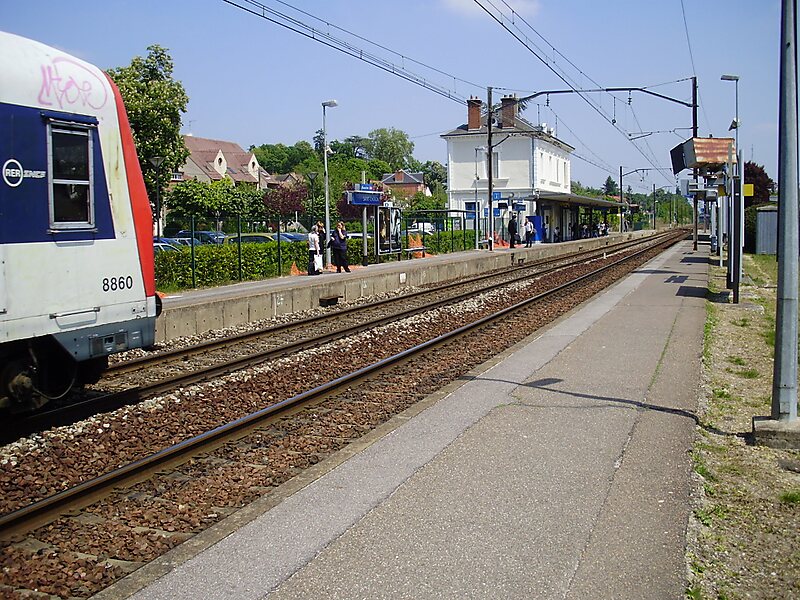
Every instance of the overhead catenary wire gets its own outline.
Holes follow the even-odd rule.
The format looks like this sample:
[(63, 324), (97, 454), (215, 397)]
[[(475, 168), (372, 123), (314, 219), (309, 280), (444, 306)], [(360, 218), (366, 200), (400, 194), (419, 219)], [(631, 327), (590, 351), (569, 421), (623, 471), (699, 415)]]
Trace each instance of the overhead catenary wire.
[[(222, 0), (227, 4), (327, 46), (345, 54), (461, 104), (466, 103), (466, 97), (457, 92), (455, 83), (460, 82), (469, 87), (486, 89), (485, 87), (441, 70), (421, 61), (411, 58), (367, 38), (331, 23), (281, 0), (272, 0), (276, 4), (281, 5), (324, 25), (326, 31), (319, 27), (315, 27), (299, 18), (285, 13), (256, 0)], [(332, 29), (389, 53), (399, 59), (402, 64), (397, 64), (362, 48), (350, 41), (336, 37), (329, 32)], [(446, 77), (453, 82), (453, 87), (448, 87), (434, 82), (406, 68), (406, 61)], [(553, 51), (566, 60), (585, 77), (593, 81), (551, 44)], [(584, 147), (601, 162), (605, 162), (581, 140)], [(562, 78), (573, 89), (577, 89), (570, 78)], [(585, 95), (579, 93), (592, 107), (598, 110)], [(576, 139), (580, 140), (573, 130), (566, 126)], [(414, 137), (424, 137), (437, 134), (432, 133)], [(610, 171), (607, 167), (599, 166), (605, 171)], [(634, 144), (637, 149), (647, 158), (645, 154)]]
[[(303, 14), (324, 24), (390, 53), (395, 55), (405, 61), (406, 60), (452, 79), (473, 87), (482, 89), (487, 86), (475, 83), (455, 76), (423, 62), (412, 58), (371, 40), (361, 35), (331, 23), (313, 14), (296, 7), (282, 0), (272, 0), (275, 2)], [(260, 4), (252, 0), (244, 0), (252, 4)]]
[[(684, 2), (684, 0), (680, 0), (682, 14), (689, 55), (693, 74), (696, 79), (696, 70), (688, 24)], [(701, 102), (699, 102), (703, 116), (706, 122), (706, 126), (710, 129), (710, 121), (708, 118), (705, 108), (705, 103), (703, 102), (701, 92), (698, 85), (698, 96)]]
[[(297, 18), (284, 13), (255, 0), (221, 0), (225, 3), (343, 53), (433, 92), (446, 98), (462, 104), (466, 103), (467, 97), (448, 87), (432, 82), (423, 76), (413, 72), (406, 68), (343, 39), (338, 38)], [(316, 17), (279, 0), (275, 1), (317, 20), (332, 28), (369, 43), (402, 59), (425, 67), (454, 81), (460, 81), (472, 87), (482, 87), (468, 81), (429, 66), (366, 39)]]
[[(543, 51), (515, 26), (513, 31), (505, 23), (510, 20), (492, 0), (473, 0), (483, 11), (493, 19), (520, 43), (555, 75), (563, 82), (607, 122), (623, 136), (643, 157), (654, 169), (659, 169), (637, 143), (629, 139), (625, 131), (612, 121), (606, 113), (581, 90), (574, 84), (571, 77), (556, 67), (550, 60), (543, 56)], [(495, 10), (496, 14), (487, 8), (487, 3)]]

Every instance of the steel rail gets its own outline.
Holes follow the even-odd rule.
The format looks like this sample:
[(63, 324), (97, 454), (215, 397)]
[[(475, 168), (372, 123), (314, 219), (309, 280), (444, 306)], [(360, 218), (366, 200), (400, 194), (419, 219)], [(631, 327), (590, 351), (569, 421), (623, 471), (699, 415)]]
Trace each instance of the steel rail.
[[(198, 371), (183, 373), (149, 384), (73, 403), (57, 409), (35, 413), (20, 419), (7, 421), (0, 425), (0, 442), (8, 443), (22, 437), (51, 427), (67, 425), (103, 412), (108, 412), (178, 388), (199, 383), (243, 369), (255, 366), (284, 355), (308, 349), (443, 306), (459, 302), (491, 289), (497, 289), (496, 284), (489, 284), (484, 287), (413, 307), (363, 322), (345, 326), (314, 337), (307, 337), (253, 354), (216, 364)], [(249, 332), (235, 338), (239, 344), (280, 331), (308, 328), (311, 323), (318, 323), (323, 319), (338, 319), (352, 312), (415, 298), (419, 295), (435, 293), (465, 285), (462, 281), (400, 297), (380, 301), (375, 304), (357, 306), (305, 320), (299, 323), (289, 323), (253, 333)], [(655, 244), (671, 235), (667, 234), (658, 237), (632, 241), (616, 244), (613, 250), (608, 247), (587, 253), (580, 252), (539, 262), (536, 266), (542, 269), (525, 277), (539, 277), (591, 260), (596, 256), (625, 250), (632, 245)], [(480, 276), (470, 280), (466, 284), (478, 282), (525, 269), (517, 267), (510, 271)], [(207, 352), (228, 347), (235, 343), (224, 342), (217, 345), (201, 345)], [(526, 278), (518, 277), (500, 285), (512, 285)], [(138, 362), (138, 369), (145, 368), (148, 363)], [(560, 263), (545, 269), (540, 267), (552, 263)], [(193, 347), (190, 355), (200, 353)]]
[(334, 312), (317, 315), (298, 321), (280, 324), (219, 339), (206, 341), (187, 348), (175, 349), (129, 360), (111, 365), (106, 372), (111, 375), (138, 370), (152, 364), (163, 364), (169, 361), (181, 361), (187, 357), (240, 344), (247, 341), (292, 330), (296, 328), (305, 328), (339, 318), (353, 313), (398, 303), (467, 285), (511, 275), (516, 271), (525, 271), (543, 267), (553, 263), (568, 261), (574, 258), (585, 260), (593, 255), (620, 251), (631, 246), (660, 239), (666, 234), (658, 234), (646, 240), (626, 240), (587, 252), (576, 251), (550, 258), (534, 261), (526, 265), (507, 268), (500, 272), (494, 272), (440, 285), (400, 296), (381, 300), (365, 305), (358, 305), (339, 309)]
[(8, 539), (52, 521), (66, 511), (85, 507), (115, 488), (131, 484), (169, 463), (182, 463), (190, 456), (199, 453), (199, 449), (212, 445), (219, 445), (230, 439), (242, 437), (241, 432), (260, 425), (262, 421), (288, 410), (297, 408), (301, 404), (321, 397), (337, 389), (386, 369), (396, 364), (505, 317), (616, 267), (658, 247), (670, 245), (680, 238), (676, 236), (626, 256), (551, 289), (524, 300), (372, 364), (199, 435), (183, 441), (119, 468), (21, 508), (0, 516), (0, 539)]

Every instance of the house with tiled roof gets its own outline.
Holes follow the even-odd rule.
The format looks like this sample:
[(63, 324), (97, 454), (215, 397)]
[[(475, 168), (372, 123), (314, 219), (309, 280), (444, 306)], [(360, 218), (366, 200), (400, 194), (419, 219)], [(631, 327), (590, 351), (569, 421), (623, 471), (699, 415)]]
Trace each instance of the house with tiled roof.
[(261, 189), (268, 187), (271, 179), (269, 174), (261, 168), (255, 155), (233, 142), (203, 138), (190, 135), (183, 135), (184, 142), (190, 153), (185, 165), (172, 175), (172, 181), (177, 182), (192, 179), (207, 182), (216, 181), (226, 177), (232, 180), (235, 185), (243, 184), (256, 185)]
[(406, 199), (411, 197), (420, 192), (424, 193), (427, 197), (432, 194), (424, 183), (422, 172), (411, 172), (405, 169), (401, 169), (393, 173), (384, 174), (381, 180), (386, 189), (390, 190), (393, 196), (398, 199)]

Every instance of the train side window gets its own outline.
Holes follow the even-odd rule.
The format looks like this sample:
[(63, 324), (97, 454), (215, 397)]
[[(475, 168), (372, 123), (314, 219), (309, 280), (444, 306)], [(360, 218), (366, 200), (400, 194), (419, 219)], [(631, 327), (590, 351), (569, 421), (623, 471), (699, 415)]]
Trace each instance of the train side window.
[(92, 144), (92, 128), (73, 125), (65, 126), (55, 123), (49, 123), (48, 149), (50, 188), (50, 224), (53, 229), (82, 229), (94, 227), (94, 216)]

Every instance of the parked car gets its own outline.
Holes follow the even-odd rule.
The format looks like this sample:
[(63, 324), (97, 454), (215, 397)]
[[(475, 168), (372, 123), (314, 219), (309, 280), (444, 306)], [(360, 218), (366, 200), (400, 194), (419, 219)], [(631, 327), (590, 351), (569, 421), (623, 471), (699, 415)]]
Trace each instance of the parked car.
[(194, 240), (194, 245), (199, 245), (202, 243), (196, 238), (193, 239), (189, 237), (176, 237), (172, 239), (177, 243), (172, 245), (185, 246), (191, 246)]
[(307, 241), (308, 237), (308, 234), (295, 232), (282, 232), (278, 234), (281, 238), (281, 241)]
[(174, 238), (165, 237), (154, 237), (153, 239), (154, 243), (161, 243), (166, 244), (177, 247), (181, 245), (179, 241)]
[(307, 241), (308, 237), (307, 234), (296, 233), (290, 232), (281, 232), (277, 234), (272, 235), (279, 238), (282, 243), (293, 242), (298, 242)]
[[(364, 235), (362, 232), (347, 232), (347, 235), (348, 239), (363, 239)], [(369, 240), (373, 239), (373, 235), (368, 233), (367, 235), (367, 239)]]
[(237, 244), (241, 239), (241, 243), (263, 243), (275, 241), (273, 234), (261, 233), (244, 233), (240, 236), (236, 235), (227, 236), (223, 242), (227, 244)]
[[(195, 231), (193, 236), (203, 244), (222, 244), (225, 238), (225, 233), (214, 231)], [(177, 237), (185, 237), (191, 239), (191, 231), (185, 230), (178, 231)]]
[(163, 252), (177, 252), (178, 248), (170, 244), (162, 242), (154, 242), (154, 253), (157, 254)]

